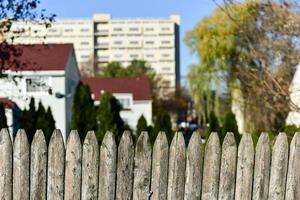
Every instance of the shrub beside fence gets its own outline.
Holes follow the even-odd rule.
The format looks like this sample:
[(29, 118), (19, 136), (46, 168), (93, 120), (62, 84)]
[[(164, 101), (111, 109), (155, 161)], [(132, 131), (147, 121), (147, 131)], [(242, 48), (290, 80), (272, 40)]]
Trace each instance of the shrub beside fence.
[(184, 200), (205, 199), (210, 200), (218, 199), (227, 200), (231, 199), (242, 200), (281, 199), (300, 200), (300, 134), (296, 133), (289, 147), (285, 133), (280, 133), (275, 143), (271, 148), (267, 133), (261, 134), (258, 143), (254, 146), (251, 136), (247, 134), (243, 136), (238, 147), (232, 133), (227, 134), (221, 146), (217, 133), (211, 133), (204, 149), (199, 133), (194, 133), (186, 149), (183, 136), (180, 132), (175, 134), (170, 147), (164, 133), (159, 133), (152, 149), (147, 132), (143, 132), (140, 136), (135, 147), (130, 132), (124, 132), (118, 147), (112, 133), (108, 132), (99, 146), (94, 132), (89, 131), (82, 145), (76, 131), (71, 131), (65, 148), (60, 130), (54, 130), (48, 148), (42, 131), (38, 130), (30, 147), (24, 130), (19, 130), (13, 145), (6, 129), (2, 129), (0, 135), (0, 200), (24, 200), (28, 199), (37, 200), (49, 199), (68, 200), (92, 199), (107, 200), (115, 199), (122, 200), (146, 200), (150, 199), (157, 200)]

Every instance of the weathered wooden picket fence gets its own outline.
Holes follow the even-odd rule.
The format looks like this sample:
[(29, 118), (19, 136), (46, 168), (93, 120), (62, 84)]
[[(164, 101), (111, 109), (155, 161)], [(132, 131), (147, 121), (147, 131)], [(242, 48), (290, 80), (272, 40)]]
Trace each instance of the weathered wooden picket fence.
[(182, 133), (176, 133), (170, 146), (164, 133), (158, 135), (152, 150), (147, 133), (143, 132), (134, 147), (130, 133), (125, 132), (122, 137), (118, 148), (111, 133), (107, 133), (99, 149), (94, 132), (88, 133), (82, 146), (76, 130), (70, 133), (65, 149), (60, 130), (55, 130), (47, 147), (43, 134), (37, 130), (30, 148), (24, 130), (19, 130), (13, 145), (6, 129), (2, 129), (0, 135), (0, 200), (7, 200), (16, 199), (21, 200), (54, 200), (58, 199), (75, 200), (79, 199), (124, 200), (132, 199), (137, 200), (151, 199), (156, 200), (179, 200), (183, 199), (188, 200), (200, 199), (209, 200), (221, 199), (254, 200), (274, 199), (300, 200), (300, 134), (295, 135), (289, 148), (287, 138), (284, 133), (279, 134), (273, 147), (270, 146), (267, 134), (262, 134), (255, 148), (250, 135), (244, 135), (238, 148), (232, 133), (228, 133), (221, 147), (217, 133), (212, 133), (205, 147), (205, 151), (199, 134), (194, 133), (188, 146), (186, 149)]

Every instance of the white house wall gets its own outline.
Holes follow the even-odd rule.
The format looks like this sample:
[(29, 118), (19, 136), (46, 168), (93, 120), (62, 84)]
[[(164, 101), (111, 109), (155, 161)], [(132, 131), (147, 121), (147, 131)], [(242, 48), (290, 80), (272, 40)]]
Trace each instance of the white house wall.
[[(300, 108), (300, 64), (299, 64), (294, 75), (290, 88), (290, 97), (293, 104), (299, 108)], [(291, 125), (295, 125), (299, 127), (300, 127), (300, 112), (294, 109), (292, 109), (289, 113), (287, 119), (286, 118), (286, 123)]]
[[(14, 83), (13, 79), (1, 78), (0, 81), (1, 88), (0, 92), (0, 96), (8, 98), (17, 104), (19, 108), (23, 110), (28, 107), (31, 96), (35, 99), (36, 108), (40, 100), (46, 109), (49, 105), (51, 108), (51, 110), (56, 123), (56, 128), (61, 129), (65, 141), (66, 127), (66, 119), (64, 113), (66, 113), (66, 101), (62, 98), (63, 99), (56, 98), (54, 94), (57, 93), (65, 94), (66, 89), (65, 86), (65, 79), (64, 75), (58, 75), (54, 76), (50, 74), (52, 73), (47, 74), (47, 72), (41, 73), (44, 74), (40, 76), (38, 72), (28, 72), (23, 73), (21, 78), (16, 78)], [(26, 84), (25, 82), (26, 78), (30, 78), (33, 77), (50, 77), (50, 83), (52, 90), (52, 96), (47, 92), (37, 93), (39, 92), (32, 92), (30, 93), (26, 92)]]

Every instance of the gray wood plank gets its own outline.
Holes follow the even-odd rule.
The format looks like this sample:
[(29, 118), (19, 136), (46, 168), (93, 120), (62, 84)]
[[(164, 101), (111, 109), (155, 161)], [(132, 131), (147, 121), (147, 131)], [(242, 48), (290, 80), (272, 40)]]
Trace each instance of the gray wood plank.
[(98, 188), (98, 180), (99, 158), (99, 148), (96, 136), (95, 135), (94, 131), (89, 131), (87, 134), (83, 144), (82, 161), (82, 200), (97, 200)]
[(159, 132), (159, 133), (156, 139), (153, 147), (152, 162), (151, 184), (151, 194), (152, 192), (151, 200), (165, 200), (167, 199), (168, 177), (168, 168), (169, 148), (167, 138), (164, 132)]
[(68, 138), (66, 147), (66, 151), (65, 172), (65, 184), (64, 188), (65, 195), (64, 193), (65, 200), (80, 200), (81, 196), (81, 173), (82, 157), (82, 153), (81, 142), (77, 131), (73, 130), (72, 130)]
[(290, 147), (290, 154), (287, 179), (286, 191), (286, 195), (285, 199), (288, 200), (299, 200), (300, 198), (300, 168), (299, 170), (300, 164), (300, 133), (296, 133), (293, 138)]
[(12, 170), (13, 172), (12, 159), (13, 155), (12, 144), (10, 136), (8, 130), (4, 128), (2, 128), (0, 134), (0, 199), (7, 200), (11, 200), (12, 198)]
[(44, 135), (42, 131), (43, 130), (37, 130), (33, 139), (31, 146), (31, 153), (30, 157), (31, 161), (30, 170), (30, 200), (45, 200), (46, 198), (46, 190), (47, 168), (47, 146)]
[(237, 147), (234, 135), (234, 134), (230, 132), (226, 134), (222, 146), (221, 166), (220, 171), (219, 194), (218, 197), (219, 200), (234, 200), (235, 183), (236, 173), (237, 150)]
[(185, 161), (186, 157), (185, 152), (185, 144), (183, 136), (181, 132), (177, 132), (174, 136), (170, 147), (169, 158), (169, 171), (168, 169), (169, 174), (168, 179), (168, 194), (167, 199), (170, 200), (179, 200), (184, 199), (184, 195), (185, 175)]
[(17, 134), (14, 142), (13, 163), (13, 199), (16, 200), (29, 200), (30, 194), (29, 196), (30, 165), (30, 148), (26, 133), (23, 129), (22, 129), (17, 132)]
[(57, 130), (54, 130), (52, 135), (50, 139), (48, 150), (48, 159), (47, 190), (47, 199), (56, 200), (63, 200), (64, 198), (64, 175), (65, 165), (64, 167), (65, 161), (65, 151), (63, 138), (61, 133), (60, 130), (56, 129)]
[(188, 145), (187, 151), (186, 162), (186, 172), (185, 177), (186, 175), (185, 186), (185, 195), (184, 199), (187, 200), (196, 200), (201, 198), (202, 173), (203, 162), (204, 152), (202, 146), (201, 136), (200, 136), (199, 132), (194, 132), (192, 136)]
[(220, 143), (218, 135), (216, 132), (212, 132), (207, 142), (205, 149), (204, 165), (203, 170), (202, 192), (202, 200), (217, 200), (218, 196), (219, 179), (221, 151)]
[(104, 137), (100, 148), (100, 161), (99, 182), (99, 200), (108, 200), (115, 199), (116, 174), (117, 152), (117, 148), (113, 133), (109, 132), (107, 132)]
[(118, 149), (118, 153), (117, 174), (117, 178), (116, 199), (118, 200), (130, 200), (132, 199), (133, 187), (133, 178), (134, 156), (134, 148), (131, 134), (129, 131), (125, 131), (122, 136), (120, 142)]
[(237, 174), (236, 172), (236, 184), (235, 199), (238, 200), (251, 200), (252, 196), (252, 185), (253, 179), (254, 157), (254, 146), (251, 135), (249, 134), (244, 134), (240, 142), (238, 149)]
[(151, 153), (152, 153), (150, 140), (147, 132), (142, 132), (140, 135), (136, 144), (135, 151), (135, 157), (134, 161), (135, 165), (134, 172), (134, 180), (133, 199), (136, 200), (148, 200), (148, 198), (150, 191), (151, 169)]
[(252, 199), (255, 200), (268, 199), (269, 180), (270, 176), (271, 151), (270, 143), (268, 135), (268, 133), (262, 133), (260, 137), (256, 146), (255, 161), (254, 173), (253, 190), (253, 195)]
[(272, 155), (271, 168), (270, 178), (269, 195), (269, 199), (272, 200), (284, 200), (285, 196), (286, 178), (287, 173), (288, 157), (288, 150), (289, 150), (287, 138), (285, 133), (280, 133), (277, 137), (276, 141), (273, 147)]

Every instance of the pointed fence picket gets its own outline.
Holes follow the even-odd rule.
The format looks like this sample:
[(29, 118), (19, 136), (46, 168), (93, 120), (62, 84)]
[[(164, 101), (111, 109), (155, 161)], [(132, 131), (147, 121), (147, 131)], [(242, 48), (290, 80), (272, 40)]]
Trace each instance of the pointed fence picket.
[(244, 134), (242, 138), (239, 145), (238, 152), (237, 165), (236, 180), (235, 199), (238, 200), (251, 200), (252, 194), (253, 175), (254, 159), (254, 146), (253, 141), (250, 134)]
[(288, 146), (288, 142), (286, 134), (282, 133), (280, 133), (277, 138), (275, 143), (273, 147), (270, 177), (269, 194), (268, 199), (271, 200), (284, 200), (285, 196), (286, 177), (287, 173), (288, 163), (288, 151), (289, 147)]
[(100, 157), (99, 178), (99, 191), (98, 189), (99, 196), (98, 200), (106, 200), (115, 199), (116, 174), (117, 156), (117, 148), (113, 133), (109, 132), (107, 132), (104, 137), (103, 141), (100, 148)]
[(63, 138), (60, 131), (55, 129), (51, 137), (48, 148), (48, 164), (47, 185), (47, 199), (59, 200), (63, 200), (64, 198), (64, 173), (65, 155), (65, 151)]
[(253, 198), (251, 199), (255, 200), (268, 199), (269, 180), (270, 174), (270, 173), (271, 151), (269, 138), (267, 133), (262, 133), (260, 137), (256, 146), (255, 163), (254, 171), (253, 192)]
[(116, 198), (118, 200), (128, 200), (132, 199), (133, 185), (133, 179), (134, 157), (134, 147), (132, 138), (130, 132), (127, 131), (126, 130), (121, 138), (118, 150), (117, 172)]
[(207, 200), (217, 200), (218, 196), (219, 181), (220, 163), (221, 154), (220, 141), (217, 133), (213, 132), (210, 136), (206, 145), (205, 152), (203, 171), (202, 190), (202, 198), (200, 199)]
[(201, 188), (202, 182), (201, 184), (202, 177), (203, 155), (203, 150), (202, 146), (201, 137), (199, 133), (195, 132), (192, 136), (189, 144), (187, 149), (186, 162), (185, 184), (185, 194), (184, 199), (187, 200), (195, 200), (200, 199), (201, 195)]
[(287, 199), (296, 200), (300, 199), (300, 133), (295, 134), (289, 148), (288, 140), (285, 134), (281, 133), (277, 136), (275, 144), (271, 145), (267, 133), (261, 134), (255, 149), (251, 136), (247, 134), (243, 135), (240, 144), (236, 144), (233, 133), (228, 133), (224, 139), (222, 147), (217, 133), (212, 133), (204, 147), (199, 133), (194, 133), (187, 147), (185, 145), (183, 135), (179, 132), (174, 135), (170, 148), (165, 133), (159, 132), (152, 149), (148, 133), (142, 132), (134, 146), (132, 135), (128, 131), (124, 132), (118, 147), (112, 133), (107, 131), (101, 144), (98, 144), (94, 131), (89, 131), (82, 145), (77, 131), (71, 131), (65, 148), (60, 130), (54, 130), (48, 148), (42, 130), (37, 130), (31, 145), (29, 145), (25, 131), (19, 130), (13, 144), (13, 146), (7, 129), (2, 129), (0, 133), (0, 199), (7, 200), (27, 200), (31, 199), (36, 200), (50, 199), (59, 200), (93, 199), (106, 200), (116, 199), (135, 200), (161, 200), (174, 199), (178, 200), (215, 199), (231, 200), (236, 199)]
[(81, 175), (82, 157), (82, 153), (81, 142), (77, 131), (72, 130), (70, 134), (67, 141), (66, 147), (66, 151), (65, 172), (65, 179), (64, 194), (65, 200), (80, 200), (81, 196)]
[(237, 148), (235, 139), (233, 133), (227, 133), (227, 134), (224, 139), (222, 147), (221, 165), (220, 170), (220, 171), (219, 192), (218, 197), (219, 200), (234, 200), (235, 181), (237, 153)]
[(47, 169), (47, 146), (45, 138), (43, 133), (42, 130), (37, 130), (34, 137), (31, 146), (30, 162), (31, 160), (30, 169), (30, 200), (45, 200), (46, 198), (46, 191)]
[(29, 178), (30, 172), (30, 158), (29, 156), (30, 152), (30, 148), (28, 140), (25, 131), (21, 129), (18, 132), (14, 142), (13, 161), (13, 199), (16, 200), (29, 200), (29, 184), (30, 176)]
[(152, 162), (151, 186), (151, 200), (166, 200), (167, 198), (167, 190), (168, 184), (167, 186), (168, 178), (168, 165), (169, 159), (168, 161), (169, 150), (168, 141), (166, 136), (164, 132), (159, 132), (153, 147)]
[(135, 151), (135, 157), (134, 161), (135, 165), (134, 170), (134, 179), (133, 198), (135, 200), (148, 200), (148, 196), (150, 191), (151, 169), (151, 145), (149, 137), (147, 132), (142, 132), (136, 144)]
[(82, 180), (81, 199), (84, 200), (97, 200), (98, 188), (98, 175), (97, 177), (99, 166), (99, 160), (98, 162), (99, 154), (99, 149), (97, 139), (95, 134), (94, 131), (89, 131), (86, 136), (83, 144), (82, 151)]
[(184, 188), (185, 180), (185, 145), (184, 138), (181, 132), (177, 132), (174, 136), (170, 147), (169, 158), (169, 165), (168, 186), (168, 191), (167, 198), (168, 200), (172, 200), (183, 199), (184, 197), (184, 192), (185, 186)]

